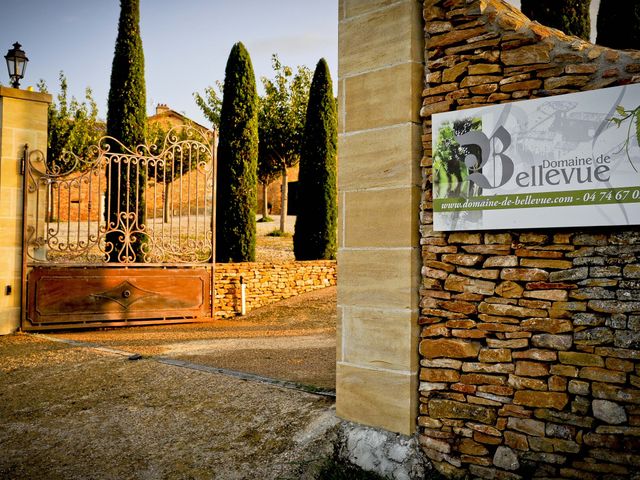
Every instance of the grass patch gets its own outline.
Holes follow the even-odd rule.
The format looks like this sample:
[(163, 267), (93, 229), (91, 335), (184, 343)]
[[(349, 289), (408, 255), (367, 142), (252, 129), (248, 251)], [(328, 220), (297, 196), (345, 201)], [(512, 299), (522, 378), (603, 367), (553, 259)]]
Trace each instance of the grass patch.
[(275, 221), (273, 219), (273, 218), (266, 216), (266, 217), (264, 216), (257, 220), (258, 223), (267, 223)]
[(291, 234), (285, 231), (282, 231), (278, 229), (275, 229), (268, 233), (267, 232), (267, 236), (274, 237), (291, 237)]

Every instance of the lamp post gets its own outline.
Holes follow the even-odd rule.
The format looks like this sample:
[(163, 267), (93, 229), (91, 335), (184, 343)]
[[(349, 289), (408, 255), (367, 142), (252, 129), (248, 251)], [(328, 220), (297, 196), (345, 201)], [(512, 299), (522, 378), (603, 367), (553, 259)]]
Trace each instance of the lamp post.
[(24, 76), (24, 74), (28, 60), (23, 50), (21, 50), (21, 46), (18, 42), (14, 42), (12, 50), (11, 48), (5, 56), (5, 58), (11, 82), (13, 88), (19, 88), (19, 82)]

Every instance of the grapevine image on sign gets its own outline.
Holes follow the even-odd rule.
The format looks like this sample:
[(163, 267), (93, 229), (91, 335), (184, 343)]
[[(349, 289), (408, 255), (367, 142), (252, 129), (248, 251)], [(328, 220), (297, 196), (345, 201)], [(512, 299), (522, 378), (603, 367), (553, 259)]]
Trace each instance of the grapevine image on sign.
[(434, 229), (438, 231), (481, 230), (582, 226), (640, 225), (640, 85), (624, 86), (438, 114), (433, 115), (433, 169)]

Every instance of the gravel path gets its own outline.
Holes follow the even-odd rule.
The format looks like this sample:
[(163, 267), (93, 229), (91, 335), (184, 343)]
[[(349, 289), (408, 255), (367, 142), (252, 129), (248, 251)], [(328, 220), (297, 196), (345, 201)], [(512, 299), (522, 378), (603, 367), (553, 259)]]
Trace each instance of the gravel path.
[(278, 237), (267, 236), (267, 234), (280, 228), (280, 215), (271, 215), (273, 221), (269, 222), (256, 222), (256, 228), (257, 238), (256, 261), (261, 262), (283, 262), (294, 261), (293, 246), (292, 236), (294, 232), (295, 220), (296, 216), (288, 216), (285, 222), (285, 231), (290, 236)]
[[(206, 323), (85, 331), (55, 332), (44, 336), (20, 334), (0, 337), (0, 478), (15, 479), (286, 479), (313, 478), (323, 459), (331, 456), (331, 427), (336, 423), (332, 398), (216, 373), (218, 367), (326, 389), (335, 386), (335, 346), (336, 288), (332, 287), (288, 299), (281, 303), (253, 311), (245, 317)], [(76, 342), (102, 346), (98, 349), (81, 346)], [(132, 353), (142, 354), (139, 360), (129, 360)]]
[(52, 335), (61, 339), (91, 343), (149, 357), (165, 357), (209, 366), (241, 371), (281, 380), (299, 383), (322, 389), (335, 389), (336, 327), (336, 287), (329, 287), (293, 297), (280, 302), (251, 311), (246, 316), (203, 323), (80, 331), (58, 332)]

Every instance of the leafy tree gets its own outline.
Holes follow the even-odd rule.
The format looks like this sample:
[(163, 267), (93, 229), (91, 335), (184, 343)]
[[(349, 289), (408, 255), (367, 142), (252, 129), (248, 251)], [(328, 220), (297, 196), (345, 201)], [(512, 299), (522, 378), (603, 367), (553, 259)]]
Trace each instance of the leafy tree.
[(205, 88), (203, 96), (196, 91), (193, 95), (196, 103), (203, 113), (212, 124), (214, 128), (218, 128), (220, 124), (220, 115), (222, 104), (221, 92), (223, 92), (224, 87), (224, 83), (218, 80), (215, 83), (215, 87), (209, 86)]
[(640, 49), (640, 1), (636, 0), (601, 0), (597, 18), (597, 44), (616, 49)]
[(558, 29), (567, 34), (577, 36), (585, 40), (589, 40), (590, 36), (590, 0), (521, 0), (521, 11), (531, 19), (537, 21), (546, 26)]
[[(204, 96), (196, 92), (193, 95), (198, 106), (207, 119), (217, 128), (220, 124), (220, 109), (222, 106), (222, 97), (221, 93), (224, 89), (224, 82), (216, 80), (215, 87), (208, 87), (204, 89)], [(258, 151), (258, 181), (262, 186), (262, 221), (270, 220), (268, 217), (268, 209), (267, 188), (274, 178), (280, 171), (278, 166), (274, 166), (269, 162), (269, 158), (265, 154), (264, 142), (259, 142)], [(258, 98), (259, 107), (258, 120), (258, 138), (262, 137), (261, 129), (263, 114), (262, 99)]]
[(261, 211), (262, 217), (259, 221), (265, 222), (272, 220), (268, 215), (268, 187), (273, 181), (278, 174), (281, 174), (281, 168), (280, 164), (274, 156), (270, 155), (265, 141), (263, 141), (265, 135), (264, 130), (265, 121), (264, 116), (263, 99), (260, 99), (259, 120), (259, 145), (257, 174), (259, 183), (262, 187), (262, 200)]
[[(82, 169), (84, 163), (90, 160), (90, 147), (97, 144), (100, 137), (104, 135), (104, 124), (98, 120), (98, 110), (90, 88), (86, 88), (84, 101), (80, 102), (74, 97), (68, 98), (68, 84), (64, 72), (59, 72), (60, 90), (55, 101), (49, 105), (48, 114), (48, 134), (47, 151), (48, 167), (51, 171), (66, 172), (76, 168)], [(38, 83), (38, 91), (48, 93), (46, 83), (41, 79)], [(76, 166), (76, 156), (80, 163)], [(65, 153), (70, 151), (73, 155)]]
[(222, 105), (220, 115), (220, 139), (218, 149), (218, 155), (216, 249), (216, 260), (222, 262), (254, 261), (255, 257), (256, 228), (254, 210), (256, 199), (258, 143), (258, 102), (254, 74), (250, 56), (243, 44), (239, 42), (232, 47), (226, 66)]
[(301, 152), (299, 184), (299, 211), (297, 216), (293, 241), (296, 260), (335, 259), (337, 250), (337, 187), (336, 180), (337, 146), (337, 114), (336, 103), (333, 93), (329, 68), (325, 59), (321, 59), (318, 63), (314, 74), (310, 92)]
[[(129, 149), (133, 149), (145, 143), (146, 111), (146, 93), (144, 75), (144, 56), (139, 25), (139, 0), (121, 0), (121, 9), (111, 74), (111, 81), (108, 99), (107, 134), (116, 139)], [(110, 228), (121, 230), (109, 232), (106, 238), (107, 245), (112, 246), (109, 255), (109, 262), (128, 260), (143, 261), (146, 249), (147, 239), (143, 232), (146, 214), (145, 205), (146, 173), (142, 164), (125, 162), (110, 165), (107, 171), (107, 179), (112, 188), (107, 200), (107, 219)], [(111, 141), (111, 152), (123, 153), (119, 143)], [(127, 211), (133, 212), (136, 216), (126, 215)]]
[(287, 169), (297, 164), (300, 159), (300, 148), (303, 135), (311, 78), (311, 71), (306, 66), (298, 66), (295, 75), (291, 68), (281, 63), (278, 57), (275, 53), (272, 57), (272, 66), (276, 76), (272, 79), (262, 78), (265, 93), (260, 102), (260, 165), (259, 169), (263, 185), (270, 183), (275, 171), (279, 171), (282, 177), (282, 186), (280, 231), (284, 232), (288, 204)]

